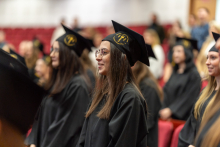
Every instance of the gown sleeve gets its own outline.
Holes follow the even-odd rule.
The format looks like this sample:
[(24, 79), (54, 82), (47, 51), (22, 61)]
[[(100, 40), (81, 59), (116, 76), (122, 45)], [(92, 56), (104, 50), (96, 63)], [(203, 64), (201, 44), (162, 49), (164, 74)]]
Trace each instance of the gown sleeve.
[(184, 126), (179, 135), (178, 147), (188, 147), (189, 145), (193, 145), (194, 140), (196, 135), (196, 127), (197, 121), (194, 116), (194, 109), (192, 109), (190, 117), (188, 118)]
[(82, 130), (80, 136), (79, 140), (77, 144), (77, 147), (84, 147), (86, 135), (87, 126), (88, 122), (88, 119), (85, 119)]
[(110, 143), (109, 141), (108, 147), (146, 147), (147, 145), (147, 119), (146, 104), (140, 100), (141, 98), (132, 94), (126, 94), (123, 98), (122, 102), (117, 111), (112, 118), (109, 123), (109, 134), (111, 138)]
[(191, 77), (187, 85), (184, 93), (178, 97), (176, 97), (174, 101), (168, 106), (171, 110), (172, 111), (172, 115), (180, 119), (183, 119), (192, 108), (196, 100), (199, 95), (199, 94), (201, 87), (201, 78), (199, 76), (195, 75), (191, 75)]
[(72, 140), (71, 144), (76, 144), (78, 141), (83, 122), (84, 122), (84, 118), (87, 107), (89, 102), (89, 98), (88, 93), (85, 87), (81, 86), (80, 84), (72, 83), (68, 89), (67, 91), (65, 100), (61, 102), (61, 103), (57, 109), (58, 109), (55, 120), (54, 121), (50, 126), (47, 131), (43, 140), (42, 143), (41, 147), (55, 147), (68, 146), (67, 144)]

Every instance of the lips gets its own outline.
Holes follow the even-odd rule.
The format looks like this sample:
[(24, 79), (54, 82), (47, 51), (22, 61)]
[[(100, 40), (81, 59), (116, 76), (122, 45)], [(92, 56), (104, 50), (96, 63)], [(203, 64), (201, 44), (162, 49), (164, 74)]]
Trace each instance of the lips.
[(100, 68), (105, 64), (98, 63), (98, 68)]

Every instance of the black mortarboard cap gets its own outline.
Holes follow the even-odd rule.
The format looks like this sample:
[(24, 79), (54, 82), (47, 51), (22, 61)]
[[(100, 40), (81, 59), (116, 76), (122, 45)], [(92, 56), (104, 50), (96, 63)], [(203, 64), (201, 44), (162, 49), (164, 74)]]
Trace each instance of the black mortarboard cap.
[(214, 52), (212, 51), (217, 52), (218, 52), (218, 49), (216, 49), (215, 44), (209, 51), (210, 52)]
[(36, 48), (38, 48), (44, 55), (44, 45), (39, 39), (35, 37), (33, 40), (33, 47)]
[(155, 55), (151, 46), (151, 45), (146, 44), (146, 47), (148, 52), (148, 56), (153, 58), (157, 59)]
[(75, 32), (63, 25), (62, 25), (65, 31), (65, 34), (61, 36), (57, 39), (55, 40), (60, 42), (62, 43), (70, 49), (74, 50), (79, 57), (80, 57), (84, 49), (89, 49), (87, 50), (91, 51), (91, 46), (87, 39), (86, 39), (80, 35), (76, 32)]
[(220, 35), (220, 34), (219, 34), (212, 32), (214, 40), (217, 42), (218, 38), (219, 40)]
[(105, 39), (104, 37), (103, 41), (108, 41), (114, 44), (119, 50), (125, 54), (126, 54), (128, 60), (131, 66), (132, 66), (138, 61), (140, 61), (145, 64), (149, 66), (148, 51), (147, 51), (143, 36), (132, 30), (112, 20), (113, 26), (115, 30), (116, 33), (114, 34), (108, 35)]
[(27, 132), (34, 120), (34, 118), (43, 97), (45, 93), (45, 91), (34, 83), (32, 81), (26, 74), (27, 70), (27, 68), (17, 60), (12, 57), (7, 53), (2, 50), (0, 50), (0, 104), (0, 118), (4, 118), (6, 120), (18, 129), (23, 135)]
[(176, 37), (176, 44), (174, 45), (181, 45), (185, 48), (187, 48), (193, 50), (193, 49), (198, 50), (197, 42), (198, 41), (194, 39), (184, 38)]

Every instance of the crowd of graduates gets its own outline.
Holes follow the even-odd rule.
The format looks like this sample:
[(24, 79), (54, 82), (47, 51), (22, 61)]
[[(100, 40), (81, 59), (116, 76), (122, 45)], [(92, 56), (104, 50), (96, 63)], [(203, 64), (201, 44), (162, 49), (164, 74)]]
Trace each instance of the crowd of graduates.
[[(168, 30), (161, 26), (156, 14), (152, 14), (152, 23), (140, 34), (117, 22), (112, 20), (112, 26), (108, 27), (106, 36), (89, 27), (81, 28), (78, 24), (78, 20), (74, 18), (74, 24), (71, 28), (67, 27), (65, 20), (55, 29), (51, 38), (51, 46), (49, 54), (46, 53), (44, 45), (40, 39), (36, 37), (31, 40), (25, 40), (20, 43), (17, 53), (13, 46), (5, 40), (6, 33), (0, 30), (0, 147), (19, 147), (23, 146), (38, 147), (145, 147), (158, 147), (159, 137), (159, 130), (158, 121), (182, 120), (184, 125), (179, 134), (178, 147), (220, 147), (219, 115), (220, 97), (219, 89), (220, 79), (220, 58), (219, 54), (220, 46), (220, 24), (214, 20), (209, 20), (209, 10), (204, 7), (199, 7), (197, 16), (189, 15), (189, 29), (185, 30), (177, 19)], [(169, 48), (164, 50), (164, 44)]]

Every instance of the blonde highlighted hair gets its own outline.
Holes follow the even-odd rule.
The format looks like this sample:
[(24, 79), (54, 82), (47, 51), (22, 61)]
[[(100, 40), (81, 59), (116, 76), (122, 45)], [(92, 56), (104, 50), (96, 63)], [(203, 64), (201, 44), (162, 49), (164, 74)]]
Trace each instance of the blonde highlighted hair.
[(158, 35), (156, 31), (152, 29), (148, 29), (144, 31), (144, 35), (146, 33), (148, 33), (152, 36), (153, 40), (152, 46), (159, 45), (160, 44), (160, 40)]

